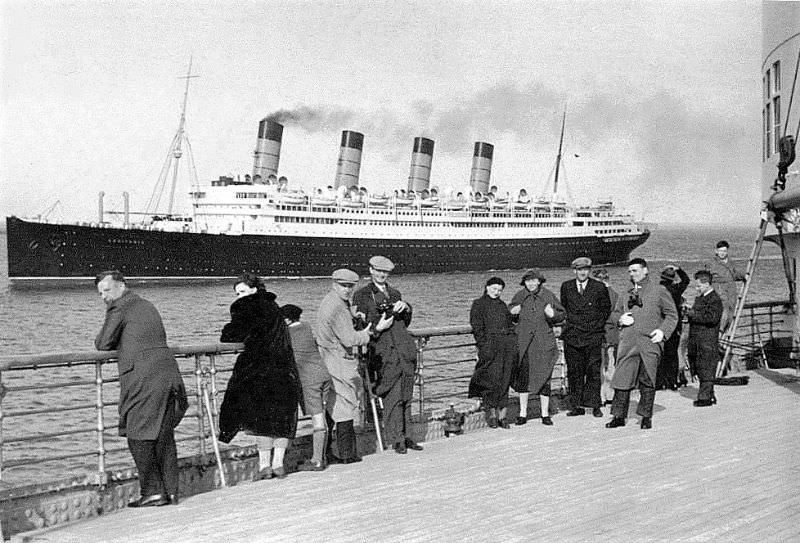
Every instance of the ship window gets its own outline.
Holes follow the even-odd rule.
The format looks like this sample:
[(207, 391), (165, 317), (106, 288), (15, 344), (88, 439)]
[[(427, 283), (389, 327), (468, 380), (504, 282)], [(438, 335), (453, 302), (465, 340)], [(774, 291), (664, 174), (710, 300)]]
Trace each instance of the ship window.
[(772, 143), (771, 120), (771, 104), (767, 102), (765, 110), (765, 142), (766, 158), (769, 158), (772, 154)]
[(781, 118), (781, 111), (780, 96), (776, 96), (773, 101), (773, 130), (774, 152), (777, 153), (779, 152), (779, 143), (781, 127), (780, 128)]
[(776, 61), (773, 65), (772, 70), (772, 86), (774, 94), (778, 94), (781, 90), (781, 72), (780, 61)]

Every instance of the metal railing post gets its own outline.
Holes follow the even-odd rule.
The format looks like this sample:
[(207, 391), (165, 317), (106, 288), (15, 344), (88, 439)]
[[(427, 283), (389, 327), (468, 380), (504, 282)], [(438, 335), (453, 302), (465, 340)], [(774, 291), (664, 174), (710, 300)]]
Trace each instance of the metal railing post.
[[(219, 413), (218, 406), (218, 391), (216, 381), (216, 375), (217, 371), (216, 364), (216, 358), (215, 354), (208, 354), (209, 361), (210, 387), (212, 410), (214, 417), (218, 417)], [(213, 419), (212, 421), (212, 428), (213, 426)]]
[(95, 364), (96, 407), (97, 436), (98, 456), (97, 464), (98, 476), (98, 483), (101, 487), (105, 487), (107, 483), (105, 460), (106, 454), (104, 443), (104, 411), (103, 388), (102, 360), (98, 360)]
[(198, 441), (199, 453), (204, 456), (206, 452), (204, 415), (203, 404), (203, 394), (202, 390), (203, 386), (202, 377), (202, 369), (201, 365), (200, 354), (195, 354), (195, 361), (196, 395), (196, 416), (198, 424)]
[(0, 481), (2, 481), (4, 464), (3, 463), (4, 442), (3, 441), (3, 401), (6, 391), (5, 387), (2, 381), (2, 372), (0, 372)]
[(417, 371), (416, 369), (418, 389), (419, 391), (418, 397), (420, 422), (424, 422), (428, 419), (425, 414), (425, 389), (424, 366), (424, 358), (423, 351), (429, 339), (428, 337), (421, 337), (417, 339)]

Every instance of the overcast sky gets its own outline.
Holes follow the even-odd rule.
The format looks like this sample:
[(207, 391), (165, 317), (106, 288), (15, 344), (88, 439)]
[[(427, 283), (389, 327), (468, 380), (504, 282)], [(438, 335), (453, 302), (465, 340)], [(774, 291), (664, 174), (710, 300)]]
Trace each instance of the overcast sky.
[[(0, 112), (0, 215), (34, 216), (59, 202), (50, 219), (94, 219), (98, 191), (106, 191), (106, 209), (120, 209), (122, 191), (131, 192), (132, 207), (142, 209), (149, 199), (178, 123), (189, 57), (194, 61), (185, 125), (201, 185), (221, 175), (250, 173), (259, 119), (281, 109), (303, 113), (299, 121), (286, 124), (279, 171), (295, 185), (309, 188), (333, 182), (341, 129), (365, 133), (361, 182), (377, 193), (406, 187), (413, 137), (422, 135), (436, 140), (431, 183), (440, 187), (468, 185), (473, 143), (479, 140), (495, 144), (492, 179), (502, 190), (543, 192), (552, 176), (562, 110), (567, 109), (563, 180), (576, 204), (608, 197), (646, 221), (756, 225), (760, 203), (760, 2), (515, 2), (457, 1), (324, 2), (262, 1), (174, 2), (28, 1), (0, 1), (2, 108)], [(178, 191), (188, 192), (186, 176)]]

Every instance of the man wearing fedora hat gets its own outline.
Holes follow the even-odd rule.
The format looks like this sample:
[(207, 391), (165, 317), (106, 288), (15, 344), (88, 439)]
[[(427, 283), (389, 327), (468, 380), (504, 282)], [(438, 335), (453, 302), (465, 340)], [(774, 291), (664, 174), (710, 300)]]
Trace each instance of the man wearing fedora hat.
[(566, 416), (585, 415), (584, 407), (592, 408), (594, 417), (602, 417), (600, 394), (601, 383), (600, 376), (602, 357), (602, 346), (605, 335), (605, 324), (611, 312), (611, 306), (608, 290), (603, 283), (590, 277), (592, 262), (588, 257), (578, 257), (571, 263), (576, 279), (566, 281), (561, 285), (560, 294), (561, 303), (566, 311), (566, 322), (561, 335), (564, 347), (571, 401), (571, 407)]
[[(423, 450), (408, 435), (411, 419), (411, 405), (417, 357), (416, 344), (407, 329), (412, 317), (412, 307), (403, 300), (399, 291), (388, 284), (387, 280), (390, 273), (395, 267), (393, 262), (384, 256), (376, 255), (369, 260), (370, 283), (357, 291), (353, 298), (354, 306), (375, 329), (368, 347), (369, 370), (377, 371), (375, 393), (383, 399), (383, 420), (386, 444), (392, 444), (397, 454), (404, 454), (409, 450)], [(388, 327), (378, 330), (378, 325), (383, 318), (389, 321)]]
[[(366, 345), (369, 341), (373, 325), (369, 324), (364, 330), (356, 331), (353, 326), (350, 303), (354, 287), (359, 280), (358, 274), (348, 269), (339, 269), (333, 272), (331, 290), (322, 301), (319, 307), (317, 317), (316, 334), (321, 356), (332, 380), (335, 394), (332, 416), (335, 426), (338, 455), (329, 454), (329, 463), (343, 463), (347, 464), (361, 460), (357, 453), (357, 445), (353, 422), (360, 414), (360, 402), (363, 385), (358, 372), (356, 357), (352, 353), (352, 347)], [(386, 319), (382, 319), (375, 328), (387, 327)]]

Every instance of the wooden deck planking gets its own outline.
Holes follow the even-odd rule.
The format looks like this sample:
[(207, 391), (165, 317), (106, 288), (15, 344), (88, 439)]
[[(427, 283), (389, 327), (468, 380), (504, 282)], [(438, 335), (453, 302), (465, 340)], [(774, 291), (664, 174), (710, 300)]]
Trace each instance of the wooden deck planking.
[(628, 419), (628, 427), (610, 430), (603, 427), (609, 419), (607, 408), (605, 418), (554, 416), (555, 427), (543, 427), (537, 418), (509, 430), (477, 430), (461, 436), (426, 443), (426, 451), (400, 456), (391, 452), (367, 457), (362, 464), (332, 467), (322, 473), (292, 473), (287, 479), (261, 482), (190, 497), (179, 506), (127, 511), (31, 536), (29, 541), (77, 542), (188, 541), (454, 541), (460, 543), (492, 540), (515, 541), (547, 540), (570, 541), (784, 541), (800, 539), (797, 448), (800, 444), (799, 403), (800, 383), (787, 382), (782, 386), (753, 373), (747, 387), (718, 387), (719, 406), (700, 409), (691, 406), (697, 385), (680, 393), (658, 392), (653, 430), (640, 431), (636, 415)]

